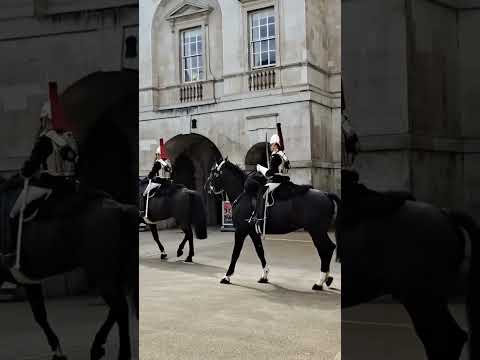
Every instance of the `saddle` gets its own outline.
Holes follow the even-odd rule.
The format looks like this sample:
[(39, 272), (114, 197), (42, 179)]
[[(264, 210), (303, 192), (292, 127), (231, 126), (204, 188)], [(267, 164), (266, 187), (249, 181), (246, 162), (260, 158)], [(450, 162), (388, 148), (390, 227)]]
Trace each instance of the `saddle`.
[(342, 200), (341, 219), (344, 224), (352, 224), (370, 218), (384, 217), (390, 215), (398, 210), (404, 205), (406, 201), (416, 201), (415, 197), (410, 193), (405, 191), (387, 191), (381, 192), (368, 189), (365, 185), (356, 183), (344, 187), (342, 182)]
[(149, 194), (149, 198), (159, 197), (166, 196), (171, 196), (178, 190), (182, 189), (184, 186), (180, 184), (171, 184), (167, 185), (163, 185), (152, 189)]

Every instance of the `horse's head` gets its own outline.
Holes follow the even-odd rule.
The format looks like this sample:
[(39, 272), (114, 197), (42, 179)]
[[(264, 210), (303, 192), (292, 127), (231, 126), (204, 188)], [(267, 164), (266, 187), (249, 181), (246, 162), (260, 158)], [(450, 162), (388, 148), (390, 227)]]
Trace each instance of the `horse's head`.
[(213, 194), (218, 195), (223, 193), (225, 189), (224, 186), (224, 170), (225, 166), (229, 163), (228, 157), (224, 158), (226, 159), (221, 159), (220, 161), (213, 164), (208, 177), (205, 187), (210, 195)]

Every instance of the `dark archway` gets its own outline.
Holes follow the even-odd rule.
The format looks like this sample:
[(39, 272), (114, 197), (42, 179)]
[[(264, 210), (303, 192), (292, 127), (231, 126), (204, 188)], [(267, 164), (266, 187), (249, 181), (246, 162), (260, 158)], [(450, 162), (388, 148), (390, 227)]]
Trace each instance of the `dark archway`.
[[(266, 142), (260, 142), (251, 147), (247, 153), (245, 159), (245, 166), (246, 170), (254, 170), (257, 164), (259, 164), (265, 167), (268, 167), (268, 159), (271, 154), (270, 148)], [(268, 150), (268, 158), (267, 156), (267, 148)]]
[(72, 122), (75, 135), (79, 143), (80, 151), (80, 163), (79, 170), (81, 183), (93, 186), (109, 193), (118, 201), (135, 204), (137, 200), (138, 170), (138, 72), (130, 70), (108, 72), (96, 72), (81, 79), (65, 90), (61, 96), (61, 100), (64, 106), (66, 117)]
[[(192, 183), (191, 188), (202, 193), (208, 212), (208, 225), (219, 225), (221, 222), (221, 204), (219, 200), (208, 195), (204, 190), (204, 186), (208, 177), (210, 169), (215, 162), (222, 158), (222, 156), (216, 145), (207, 138), (198, 134), (182, 134), (174, 137), (167, 141), (166, 146), (167, 150), (171, 157), (174, 173), (181, 171), (173, 177), (180, 176), (185, 177), (183, 181)], [(189, 166), (193, 166), (193, 174), (189, 175), (188, 172), (192, 170)]]
[(185, 155), (186, 154), (181, 154), (175, 161), (175, 166), (173, 170), (172, 177), (174, 182), (178, 184), (184, 184), (187, 188), (191, 189), (195, 189), (195, 180), (194, 176), (195, 172), (195, 168), (193, 163), (190, 158)]

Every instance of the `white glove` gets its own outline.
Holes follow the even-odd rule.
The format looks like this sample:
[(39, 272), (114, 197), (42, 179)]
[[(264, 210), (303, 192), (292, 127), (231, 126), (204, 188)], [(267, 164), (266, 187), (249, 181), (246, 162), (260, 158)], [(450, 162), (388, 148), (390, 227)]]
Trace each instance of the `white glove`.
[(257, 171), (261, 173), (265, 176), (267, 171), (268, 171), (268, 168), (266, 168), (259, 164), (257, 164), (257, 168), (256, 166)]

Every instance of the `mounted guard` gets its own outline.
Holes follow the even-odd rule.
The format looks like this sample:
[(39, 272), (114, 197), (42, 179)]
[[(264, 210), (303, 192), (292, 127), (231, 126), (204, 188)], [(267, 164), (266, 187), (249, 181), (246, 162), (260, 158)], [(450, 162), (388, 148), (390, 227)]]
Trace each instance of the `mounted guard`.
[[(78, 147), (65, 116), (59, 100), (57, 85), (55, 82), (49, 82), (49, 100), (43, 105), (40, 115), (40, 127), (38, 136), (30, 156), (25, 162), (21, 170), (21, 174), (24, 179), (24, 187), (10, 212), (10, 217), (13, 221), (18, 218), (17, 249), (15, 269), (20, 270), (20, 252), (23, 223), (34, 218), (39, 210), (39, 206), (28, 209), (33, 202), (37, 203), (49, 198), (52, 194), (56, 197), (63, 197), (75, 191), (77, 182)], [(24, 216), (27, 208), (29, 212), (27, 217)]]
[(269, 159), (269, 167), (267, 168), (259, 164), (256, 166), (257, 171), (267, 178), (267, 182), (264, 187), (263, 191), (260, 191), (257, 200), (257, 207), (249, 221), (255, 221), (257, 233), (265, 235), (267, 208), (273, 206), (275, 201), (273, 197), (273, 191), (280, 187), (283, 184), (291, 184), (290, 178), (287, 174), (290, 167), (290, 163), (284, 151), (285, 148), (281, 128), (281, 124), (277, 122), (277, 134), (272, 134), (269, 145), (270, 144), (271, 155)]
[(166, 149), (163, 138), (159, 139), (159, 145), (156, 150), (155, 155), (155, 159), (152, 168), (147, 177), (148, 181), (148, 184), (143, 193), (143, 202), (141, 208), (141, 215), (147, 222), (148, 209), (148, 199), (154, 195), (152, 191), (158, 188), (167, 190), (172, 183), (171, 177), (172, 171), (172, 165), (167, 152)]

